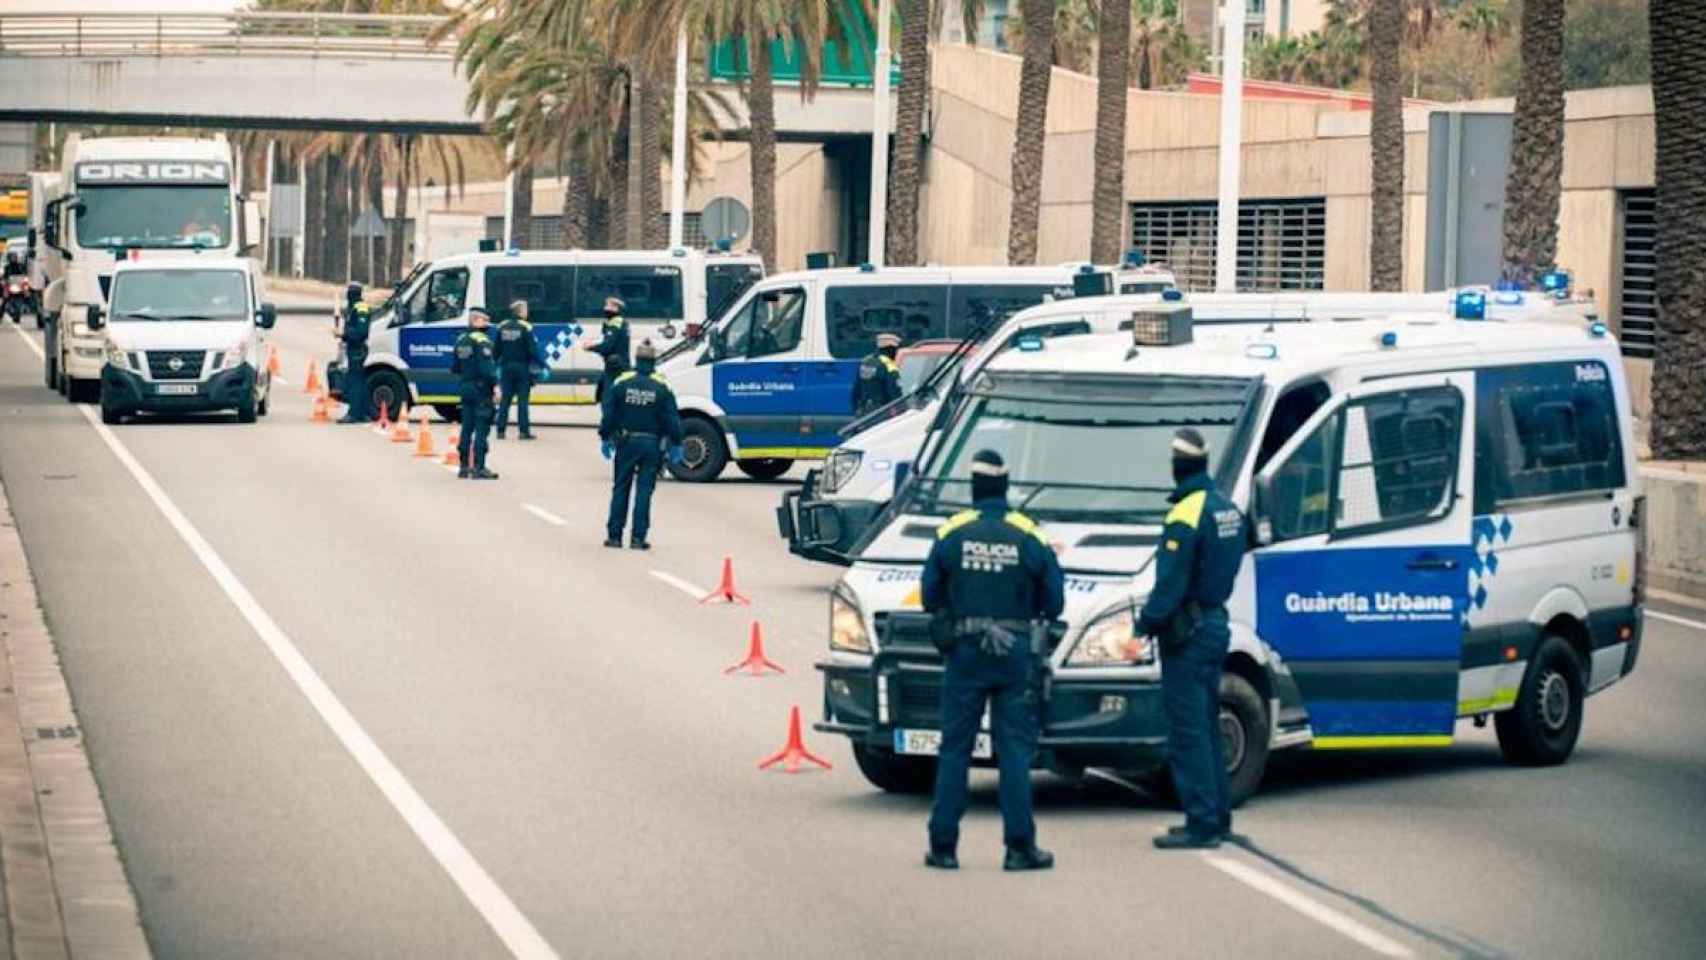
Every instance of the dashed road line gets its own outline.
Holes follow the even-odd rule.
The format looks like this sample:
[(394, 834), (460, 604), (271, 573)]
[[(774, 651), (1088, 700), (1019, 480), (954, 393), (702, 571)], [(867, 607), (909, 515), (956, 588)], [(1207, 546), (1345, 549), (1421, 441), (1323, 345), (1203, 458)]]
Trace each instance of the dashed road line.
[(561, 527), (566, 526), (566, 521), (552, 512), (531, 503), (522, 503), (521, 508), (552, 526)]
[(696, 601), (708, 595), (711, 591), (705, 588), (700, 587), (690, 582), (663, 571), (653, 570), (650, 575), (662, 582), (688, 595)]
[(1706, 622), (1699, 621), (1647, 609), (1643, 612), (1645, 617), (1654, 619), (1706, 632)]
[(1207, 863), (1236, 880), (1278, 901), (1303, 915), (1383, 956), (1401, 958), (1413, 957), (1413, 952), (1402, 944), (1334, 909), (1311, 898), (1294, 888), (1246, 864), (1220, 855), (1204, 854), (1202, 858)]
[(90, 406), (80, 403), (78, 409), (243, 616), (312, 707), (514, 957), (557, 959), (557, 953), (360, 725), (272, 617), (115, 434), (101, 423)]

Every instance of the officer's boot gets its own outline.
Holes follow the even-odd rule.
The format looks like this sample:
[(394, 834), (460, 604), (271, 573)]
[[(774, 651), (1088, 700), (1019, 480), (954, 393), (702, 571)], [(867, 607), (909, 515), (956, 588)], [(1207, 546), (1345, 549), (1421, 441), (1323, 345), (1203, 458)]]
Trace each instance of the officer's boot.
[(1033, 845), (1027, 849), (1008, 848), (1004, 860), (1003, 869), (1009, 872), (1052, 869), (1054, 863), (1054, 854)]
[(465, 463), (458, 468), (457, 477), (460, 479), (469, 479), (472, 474), (472, 469)]
[(646, 551), (651, 549), (649, 542), (645, 539), (638, 537), (631, 538), (629, 546), (632, 550)]
[(470, 475), (472, 479), (481, 480), (495, 480), (499, 478), (499, 474), (486, 468), (483, 464), (474, 469)]
[(927, 867), (945, 870), (956, 870), (960, 868), (955, 851), (931, 849), (925, 855), (924, 862)]

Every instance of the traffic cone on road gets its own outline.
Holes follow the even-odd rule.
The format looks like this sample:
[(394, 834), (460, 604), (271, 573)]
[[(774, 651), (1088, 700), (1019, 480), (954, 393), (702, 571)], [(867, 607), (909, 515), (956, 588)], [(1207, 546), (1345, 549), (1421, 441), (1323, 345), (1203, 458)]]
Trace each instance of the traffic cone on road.
[(782, 762), (784, 771), (791, 774), (800, 772), (802, 760), (811, 762), (824, 769), (833, 769), (831, 764), (811, 753), (803, 744), (800, 709), (797, 704), (791, 708), (787, 743), (781, 751), (758, 764), (758, 769), (763, 770)]
[(303, 393), (314, 394), (320, 391), (322, 387), (315, 363), (312, 359), (310, 359), (307, 373), (303, 388)]
[(398, 417), (393, 423), (389, 439), (392, 443), (409, 443), (415, 441), (408, 425), (406, 410), (400, 410)]
[(767, 668), (777, 673), (786, 673), (782, 667), (767, 658), (763, 645), (761, 625), (755, 620), (751, 625), (748, 655), (744, 660), (730, 666), (723, 671), (725, 675), (745, 669), (753, 676), (762, 676)]
[(268, 357), (266, 363), (266, 367), (269, 377), (276, 377), (281, 375), (281, 364), (276, 346), (269, 345), (268, 350)]
[(413, 457), (423, 459), (431, 459), (436, 456), (426, 408), (422, 406), (419, 410), (419, 423), (416, 448)]
[(721, 581), (717, 587), (698, 602), (702, 605), (715, 600), (726, 603), (738, 603), (742, 605), (750, 605), (750, 599), (739, 592), (735, 587), (732, 568), (732, 557), (725, 556), (722, 570)]
[(388, 433), (391, 427), (391, 422), (388, 407), (388, 402), (382, 400), (379, 404), (379, 415), (376, 429), (382, 434)]
[(312, 408), (310, 422), (323, 424), (331, 422), (328, 399), (324, 392), (316, 393)]
[(442, 460), (443, 465), (453, 467), (461, 467), (459, 452), (459, 431), (453, 430), (447, 442), (448, 448)]

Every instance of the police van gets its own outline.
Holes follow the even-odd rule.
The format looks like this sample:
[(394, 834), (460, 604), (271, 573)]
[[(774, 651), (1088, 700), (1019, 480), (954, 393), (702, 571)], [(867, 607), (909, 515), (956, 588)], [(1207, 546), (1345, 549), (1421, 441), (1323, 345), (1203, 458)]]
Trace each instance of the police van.
[(747, 475), (764, 480), (782, 476), (795, 461), (822, 459), (839, 440), (840, 430), (854, 418), (853, 391), (859, 361), (874, 351), (877, 333), (899, 333), (904, 345), (924, 340), (984, 336), (1011, 314), (1049, 299), (1073, 297), (1078, 276), (1093, 277), (1104, 290), (1110, 273), (1081, 263), (1052, 267), (933, 267), (824, 269), (775, 275), (756, 285), (709, 330), (703, 343), (681, 348), (660, 361), (659, 368), (675, 391), (683, 420), (685, 459), (668, 467), (679, 480), (715, 481), (731, 460)]
[(941, 524), (970, 505), (969, 462), (978, 449), (995, 448), (1010, 466), (1013, 505), (1040, 523), (1062, 559), (1068, 600), (1043, 686), (1039, 764), (1069, 773), (1096, 766), (1152, 775), (1162, 763), (1165, 739), (1158, 649), (1134, 633), (1135, 613), (1153, 586), (1153, 555), (1169, 505), (1169, 437), (1189, 425), (1209, 440), (1214, 480), (1248, 516), (1253, 541), (1229, 602), (1232, 637), (1219, 697), (1232, 790), (1239, 800), (1256, 790), (1272, 750), (1447, 747), (1460, 719), (1494, 720), (1503, 754), (1517, 764), (1559, 763), (1571, 754), (1583, 721), (1584, 699), (1631, 672), (1639, 651), (1642, 601), (1641, 498), (1626, 380), (1617, 345), (1603, 326), (1459, 321), (1441, 313), (1344, 322), (1324, 338), (1315, 324), (1193, 329), (1168, 307), (1135, 308), (1132, 331), (1037, 339), (1000, 354), (971, 377), (947, 423), (830, 597), (829, 652), (824, 662), (824, 730), (848, 736), (862, 773), (882, 790), (928, 790), (938, 736), (941, 669), (920, 604), (920, 569)]
[[(965, 344), (936, 368), (934, 375), (912, 394), (849, 424), (842, 432), (843, 442), (828, 455), (822, 468), (808, 473), (799, 488), (784, 492), (777, 514), (779, 531), (794, 555), (822, 562), (847, 564), (860, 538), (885, 506), (942, 416), (942, 406), (961, 380), (1020, 339), (1130, 329), (1132, 309), (1156, 302), (1156, 296), (1077, 299), (1040, 305), (1014, 315), (997, 333), (982, 344)], [(1164, 292), (1163, 296), (1181, 298), (1192, 307), (1194, 324), (1330, 323), (1387, 316), (1403, 312), (1449, 312), (1467, 319), (1582, 324), (1598, 320), (1593, 301), (1574, 297), (1565, 274), (1557, 274), (1547, 290), (1497, 292), (1481, 286), (1431, 293), (1302, 292), (1210, 294)], [(1119, 290), (1133, 287), (1132, 278), (1148, 275), (1141, 271), (1122, 271), (1116, 278)]]
[[(662, 341), (695, 334), (765, 272), (761, 259), (751, 256), (678, 249), (661, 251), (514, 251), (460, 254), (418, 264), (372, 316), (366, 369), (371, 411), (383, 404), (394, 414), (403, 403), (433, 405), (446, 419), (458, 416), (459, 386), (449, 368), (454, 342), (467, 327), (469, 307), (483, 307), (496, 323), (506, 318), (511, 301), (527, 300), (536, 336), (548, 359), (549, 376), (532, 390), (533, 404), (591, 404), (602, 367), (602, 358), (581, 348), (584, 342), (598, 340), (604, 301), (611, 296), (622, 298), (634, 344), (647, 337)], [(330, 378), (335, 385), (344, 361), (340, 358)]]

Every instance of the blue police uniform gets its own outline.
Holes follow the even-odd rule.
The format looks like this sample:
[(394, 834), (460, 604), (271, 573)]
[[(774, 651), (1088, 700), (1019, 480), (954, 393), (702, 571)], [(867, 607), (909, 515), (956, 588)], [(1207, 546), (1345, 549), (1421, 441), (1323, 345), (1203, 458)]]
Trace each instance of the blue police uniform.
[(602, 336), (601, 342), (591, 347), (592, 351), (603, 357), (603, 371), (597, 387), (596, 399), (601, 405), (608, 392), (612, 382), (630, 368), (630, 334), (627, 322), (619, 315), (606, 317), (601, 328)]
[(484, 471), (494, 410), (492, 391), (497, 381), (498, 373), (493, 342), (485, 332), (471, 328), (456, 340), (450, 371), (461, 378), (460, 403), (462, 427), (458, 441), (458, 451), (464, 473), (478, 473)]
[(860, 415), (888, 404), (902, 395), (899, 367), (895, 360), (879, 351), (864, 358), (858, 369), (854, 390), (854, 413)]
[(1183, 479), (1169, 499), (1172, 504), (1158, 549), (1155, 587), (1141, 610), (1138, 632), (1159, 638), (1163, 662), (1162, 685), (1164, 709), (1169, 725), (1169, 761), (1177, 792), (1186, 815), (1186, 833), (1196, 837), (1214, 837), (1230, 832), (1230, 802), (1219, 718), (1219, 684), (1230, 640), (1226, 606), (1247, 544), (1243, 514), (1215, 488), (1205, 469)]
[[(341, 338), (345, 347), (346, 363), (341, 385), (341, 391), (348, 408), (342, 422), (366, 422), (372, 417), (368, 409), (368, 391), (365, 373), (365, 363), (368, 353), (367, 343), (370, 329), (370, 307), (364, 302), (357, 302), (346, 307)], [(392, 411), (400, 415), (401, 411)]]
[[(1031, 648), (1030, 622), (1058, 618), (1064, 606), (1064, 576), (1040, 528), (1026, 516), (1009, 508), (1005, 495), (976, 500), (973, 509), (957, 514), (941, 526), (922, 573), (922, 600), (926, 611), (949, 619), (956, 638), (947, 654), (941, 696), (941, 739), (934, 799), (928, 827), (931, 851), (952, 856), (957, 845), (960, 822), (968, 806), (968, 773), (975, 740), (986, 703), (990, 704), (993, 746), (1000, 772), (999, 793), (1006, 847), (1011, 851), (1033, 851), (1035, 844), (1030, 775), (1040, 724), (1039, 692), (1032, 679), (1038, 664)], [(1003, 631), (1016, 642), (1004, 644), (988, 628)]]
[(607, 543), (618, 546), (628, 515), (631, 487), (633, 492), (632, 545), (645, 546), (650, 525), (650, 504), (666, 444), (672, 451), (682, 444), (682, 429), (674, 394), (661, 375), (656, 373), (650, 360), (643, 359), (636, 370), (619, 373), (603, 396), (599, 434), (608, 452), (614, 452), (614, 481), (607, 522)]
[(531, 439), (530, 396), (534, 369), (545, 367), (545, 359), (530, 322), (513, 316), (496, 327), (496, 357), (499, 367), (500, 400), (496, 417), (496, 432), (499, 439), (505, 435), (511, 403), (515, 401), (520, 436)]

